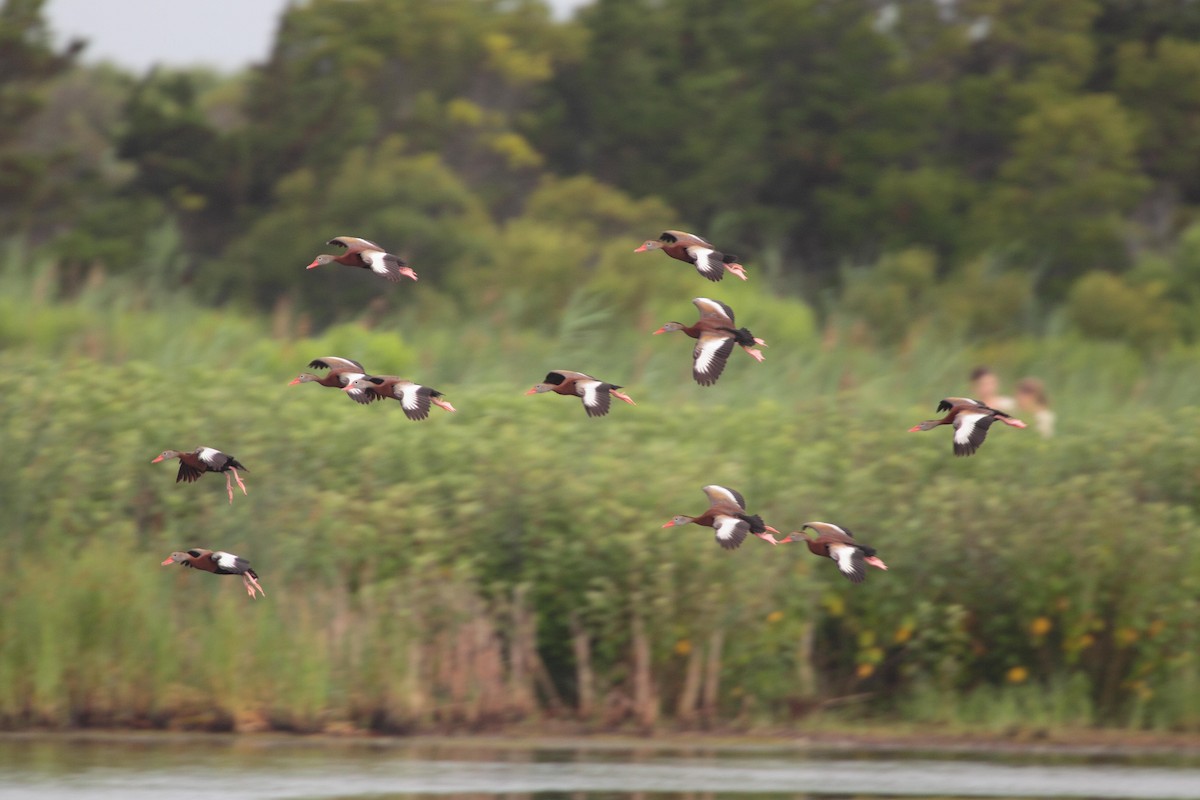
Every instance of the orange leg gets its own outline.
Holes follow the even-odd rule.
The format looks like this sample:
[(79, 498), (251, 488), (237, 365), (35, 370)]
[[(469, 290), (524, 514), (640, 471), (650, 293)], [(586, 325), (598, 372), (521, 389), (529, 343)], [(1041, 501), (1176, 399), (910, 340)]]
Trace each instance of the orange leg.
[(763, 362), (764, 358), (764, 354), (756, 348), (743, 346), (744, 351), (758, 362)]
[(628, 395), (616, 390), (610, 390), (611, 395), (631, 405), (637, 405)]
[(233, 500), (233, 493), (230, 475), (226, 472), (227, 491), (229, 499), (229, 503), (232, 504)]
[[(247, 495), (247, 491), (245, 486), (236, 468), (231, 468), (231, 469), (239, 487), (240, 487), (244, 495)], [(232, 489), (231, 492), (232, 495)]]
[(441, 408), (452, 413), (456, 411), (455, 407), (447, 401), (437, 398), (430, 397), (431, 402)]
[(724, 265), (727, 270), (744, 281), (747, 280), (744, 267), (742, 265), (735, 263), (726, 263)]

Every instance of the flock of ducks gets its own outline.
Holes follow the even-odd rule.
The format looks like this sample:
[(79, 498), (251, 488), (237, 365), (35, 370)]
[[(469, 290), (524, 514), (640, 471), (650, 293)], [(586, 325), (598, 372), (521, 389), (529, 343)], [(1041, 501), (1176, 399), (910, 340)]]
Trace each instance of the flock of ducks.
[[(847, 579), (856, 584), (865, 580), (867, 566), (888, 570), (874, 548), (856, 539), (849, 529), (829, 522), (810, 521), (780, 540), (775, 537), (780, 531), (766, 524), (760, 515), (749, 513), (743, 496), (735, 489), (713, 484), (702, 487), (710, 506), (699, 516), (676, 515), (663, 528), (694, 524), (712, 528), (717, 544), (728, 550), (737, 549), (750, 534), (772, 545), (803, 542), (812, 554), (831, 559)], [(311, 382), (345, 392), (355, 402), (365, 404), (388, 398), (398, 401), (406, 417), (415, 421), (428, 419), (433, 405), (449, 412), (457, 411), (439, 390), (397, 376), (369, 374), (359, 361), (330, 355), (311, 361), (308, 366), (326, 374), (300, 373), (289, 385)], [(746, 328), (736, 327), (734, 311), (721, 301), (700, 297), (692, 301), (701, 315), (694, 325), (666, 322), (655, 334), (680, 331), (697, 340), (692, 353), (694, 381), (703, 386), (715, 385), (736, 345), (760, 363), (766, 343)], [(971, 456), (981, 446), (991, 425), (997, 421), (1019, 429), (1027, 426), (1021, 421), (970, 397), (943, 398), (936, 409), (945, 416), (916, 424), (910, 431), (926, 431), (942, 425), (952, 425), (954, 455)], [(746, 272), (735, 256), (721, 252), (703, 238), (683, 231), (664, 231), (658, 239), (645, 241), (635, 252), (661, 250), (670, 257), (691, 264), (701, 276), (717, 283), (728, 272), (746, 281)], [(578, 371), (555, 369), (525, 394), (551, 393), (579, 397), (589, 418), (608, 415), (613, 398), (636, 405), (620, 386)], [(340, 255), (321, 254), (306, 269), (334, 263), (368, 270), (393, 282), (419, 278), (406, 261), (367, 239), (341, 235), (326, 242), (344, 249)], [(177, 482), (195, 482), (206, 472), (225, 473), (229, 503), (234, 502), (233, 479), (245, 495), (247, 491), (238, 470), (249, 472), (234, 456), (204, 445), (192, 451), (165, 450), (151, 462), (179, 459)], [(240, 575), (250, 597), (266, 596), (248, 560), (227, 552), (196, 548), (172, 553), (161, 565), (175, 564), (216, 574)]]

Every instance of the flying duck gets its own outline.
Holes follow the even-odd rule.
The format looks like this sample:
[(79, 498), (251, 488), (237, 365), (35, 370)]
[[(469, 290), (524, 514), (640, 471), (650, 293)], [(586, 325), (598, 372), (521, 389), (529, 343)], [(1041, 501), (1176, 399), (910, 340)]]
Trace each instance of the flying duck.
[(721, 281), (727, 270), (743, 280), (747, 279), (743, 265), (737, 264), (737, 256), (718, 252), (712, 244), (700, 237), (686, 232), (669, 230), (663, 232), (657, 240), (647, 240), (633, 252), (639, 253), (657, 249), (678, 260), (694, 265), (698, 273), (711, 281)]
[(395, 376), (380, 376), (366, 375), (350, 382), (342, 389), (357, 401), (365, 404), (371, 402), (376, 398), (390, 398), (399, 401), (405, 415), (411, 420), (423, 420), (429, 417), (431, 404), (450, 412), (456, 412), (455, 406), (443, 399), (443, 393), (432, 388)]
[(780, 533), (774, 528), (765, 524), (760, 515), (747, 514), (744, 497), (735, 490), (717, 485), (709, 485), (702, 488), (710, 503), (710, 507), (702, 514), (696, 517), (677, 515), (661, 527), (666, 528), (685, 525), (690, 523), (713, 528), (717, 543), (724, 549), (732, 550), (740, 546), (748, 534), (753, 534), (775, 546), (778, 542), (772, 534)]
[(217, 472), (226, 473), (227, 490), (230, 504), (233, 500), (233, 492), (229, 473), (231, 471), (244, 495), (248, 494), (246, 488), (238, 472), (239, 469), (249, 472), (236, 458), (213, 448), (202, 446), (190, 452), (165, 450), (150, 463), (158, 463), (166, 459), (179, 458), (180, 464), (176, 482), (195, 482), (206, 472)]
[(910, 428), (908, 432), (927, 431), (941, 425), (950, 424), (954, 427), (953, 446), (956, 456), (971, 456), (981, 446), (991, 425), (998, 420), (1015, 428), (1025, 428), (1026, 424), (1004, 412), (987, 406), (981, 402), (971, 398), (951, 397), (941, 400), (937, 408), (938, 412), (947, 412), (943, 418), (924, 421)]
[[(866, 574), (866, 564), (884, 570), (888, 569), (885, 563), (877, 557), (875, 549), (865, 544), (857, 542), (850, 531), (832, 523), (814, 521), (804, 523), (799, 531), (792, 532), (779, 543), (804, 542), (812, 554), (832, 559), (846, 578), (856, 584), (864, 582)], [(811, 539), (804, 532), (805, 528), (813, 530), (817, 535)]]
[(768, 346), (763, 340), (754, 336), (747, 328), (736, 328), (734, 320), (734, 312), (727, 304), (711, 299), (702, 297), (691, 300), (700, 312), (700, 318), (694, 325), (688, 326), (676, 321), (668, 322), (652, 333), (656, 335), (680, 330), (688, 336), (698, 340), (693, 350), (693, 376), (696, 382), (704, 386), (713, 385), (722, 374), (734, 346), (739, 345), (758, 362), (764, 361), (764, 356), (754, 345)]
[(244, 584), (250, 597), (254, 599), (257, 591), (265, 598), (265, 592), (258, 582), (258, 576), (247, 560), (227, 552), (196, 548), (181, 552), (174, 552), (161, 562), (161, 566), (174, 564), (222, 575), (229, 574), (241, 575)]
[(365, 239), (349, 236), (339, 236), (330, 240), (325, 244), (345, 248), (345, 252), (338, 256), (326, 254), (319, 255), (306, 268), (310, 269), (336, 262), (347, 266), (364, 268), (393, 282), (399, 282), (403, 276), (417, 282), (418, 276), (402, 258), (387, 252), (383, 247)]
[(535, 385), (524, 394), (529, 395), (547, 392), (553, 392), (563, 395), (580, 397), (588, 417), (597, 417), (607, 415), (610, 409), (611, 397), (615, 397), (631, 405), (637, 405), (629, 396), (619, 391), (621, 386), (605, 382), (584, 373), (566, 370), (555, 370), (548, 373), (542, 382)]

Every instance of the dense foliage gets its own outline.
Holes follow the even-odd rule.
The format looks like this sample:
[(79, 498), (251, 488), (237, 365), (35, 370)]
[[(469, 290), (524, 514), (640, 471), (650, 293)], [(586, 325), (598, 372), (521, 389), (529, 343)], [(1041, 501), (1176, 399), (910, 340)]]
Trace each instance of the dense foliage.
[[(70, 67), (78, 48), (56, 53), (39, 15), (41, 0), (5, 0), (0, 39), (7, 70), (0, 158), (24, 164), (5, 188), (6, 230), (75, 264), (62, 279), (77, 282), (90, 266), (189, 283), (205, 301), (240, 301), (266, 308), (288, 296), (323, 322), (348, 314), (371, 295), (356, 285), (297, 275), (326, 237), (349, 231), (394, 244), (459, 304), (479, 301), (461, 290), (484, 276), (529, 286), (545, 275), (494, 244), (497, 223), (531, 213), (542, 225), (519, 236), (524, 247), (536, 233), (562, 281), (541, 291), (533, 313), (553, 316), (594, 261), (597, 233), (622, 233), (635, 243), (665, 224), (705, 232), (783, 290), (804, 289), (826, 314), (839, 310), (878, 330), (895, 329), (882, 298), (851, 290), (851, 275), (915, 249), (928, 265), (920, 281), (948, 288), (937, 303), (972, 305), (981, 270), (1006, 285), (999, 309), (962, 312), (968, 334), (1052, 323), (1061, 305), (1070, 325), (1094, 339), (1133, 338), (1150, 351), (1196, 335), (1195, 280), (1186, 244), (1200, 198), (1200, 103), (1191, 90), (1200, 80), (1200, 13), (1193, 2), (1131, 3), (1126, 0), (919, 0), (913, 2), (766, 0), (743, 7), (690, 0), (599, 0), (560, 22), (538, 1), (315, 0), (286, 9), (267, 62), (234, 76), (162, 69), (135, 78), (104, 67)], [(618, 190), (600, 203), (537, 206), (545, 182), (580, 176)], [(181, 243), (167, 263), (137, 255), (164, 226), (179, 231)], [(872, 282), (883, 296), (915, 289), (906, 274)], [(1121, 303), (1162, 313), (1121, 315)], [(610, 213), (628, 223), (615, 231), (606, 224)]]
[[(0, 160), (7, 245), (0, 282), (0, 535), (8, 564), (0, 601), (0, 724), (410, 730), (556, 716), (599, 726), (777, 723), (822, 711), (939, 723), (1200, 726), (1197, 347), (1200, 313), (1200, 136), (1200, 6), (1111, 0), (909, 2), (764, 0), (743, 6), (687, 0), (600, 0), (560, 22), (535, 0), (313, 0), (286, 10), (268, 62), (234, 76), (166, 69), (135, 77), (54, 49), (36, 0), (4, 0), (0, 19)], [(946, 432), (904, 435), (979, 362), (1046, 379), (1062, 419), (1056, 439), (1002, 428), (974, 459), (953, 459)], [(728, 554), (703, 529), (660, 530), (670, 515), (701, 511), (705, 482), (737, 486), (768, 521), (786, 531), (811, 518), (841, 522), (878, 548), (892, 569), (855, 588), (799, 547), (771, 548), (756, 539)], [(461, 411), (413, 424), (387, 403), (361, 408), (327, 388), (285, 385), (313, 357), (337, 354), (438, 386)], [(685, 337), (647, 335), (667, 319), (691, 320), (696, 294), (724, 299), (771, 346), (761, 366), (736, 353), (716, 388), (692, 385)], [(752, 280), (707, 284), (682, 264), (631, 249), (667, 226), (697, 230), (742, 256)], [(625, 385), (640, 405), (589, 421), (574, 401), (519, 395), (551, 367), (582, 368)], [(422, 278), (394, 287), (358, 270), (302, 268), (337, 233), (393, 242)], [(218, 476), (176, 486), (173, 467), (147, 463), (161, 449), (203, 444), (226, 448), (249, 466), (249, 495), (228, 506)], [(268, 598), (250, 604), (235, 581), (155, 565), (182, 545), (239, 551), (258, 567)]]

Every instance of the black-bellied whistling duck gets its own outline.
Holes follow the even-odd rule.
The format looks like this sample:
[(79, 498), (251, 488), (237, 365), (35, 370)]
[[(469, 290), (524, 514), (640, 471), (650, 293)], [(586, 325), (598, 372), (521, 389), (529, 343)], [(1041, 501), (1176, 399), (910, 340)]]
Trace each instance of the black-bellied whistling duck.
[[(850, 531), (832, 523), (815, 521), (803, 523), (800, 531), (792, 532), (779, 543), (804, 542), (812, 554), (832, 559), (846, 578), (856, 584), (864, 582), (867, 564), (886, 571), (888, 566), (877, 557), (875, 549), (856, 540)], [(805, 528), (813, 530), (817, 536), (810, 538), (804, 533)]]
[(566, 370), (555, 370), (548, 373), (542, 382), (535, 385), (524, 394), (529, 395), (548, 392), (580, 397), (588, 417), (599, 417), (609, 413), (612, 396), (632, 405), (637, 405), (629, 396), (619, 391), (621, 386), (605, 382), (584, 373)]
[[(369, 403), (373, 399), (372, 394), (381, 398), (390, 398), (399, 401), (405, 415), (411, 420), (423, 420), (429, 417), (431, 403), (451, 412), (457, 411), (449, 402), (444, 400), (442, 393), (432, 388), (395, 376), (375, 376), (367, 375), (348, 384), (343, 390), (360, 403)], [(364, 393), (369, 397), (362, 397)]]
[(239, 469), (249, 472), (236, 458), (213, 448), (201, 446), (190, 452), (166, 450), (150, 462), (157, 463), (166, 459), (177, 458), (181, 461), (177, 477), (177, 483), (181, 481), (194, 482), (205, 472), (217, 472), (226, 473), (227, 490), (230, 504), (233, 500), (233, 492), (229, 472), (233, 473), (238, 485), (245, 495), (247, 490), (238, 472)]
[(692, 302), (700, 312), (700, 319), (691, 327), (679, 322), (670, 321), (652, 333), (656, 335), (680, 330), (690, 337), (698, 340), (693, 351), (693, 376), (696, 382), (704, 386), (713, 385), (723, 372), (728, 358), (735, 344), (740, 346), (757, 361), (762, 362), (765, 356), (753, 345), (767, 346), (763, 340), (755, 337), (747, 328), (735, 328), (734, 311), (726, 304), (707, 298), (694, 298)]
[(909, 429), (909, 432), (926, 431), (941, 425), (950, 424), (954, 427), (953, 448), (956, 456), (970, 456), (981, 446), (992, 423), (998, 420), (1013, 427), (1025, 428), (1026, 424), (1004, 412), (989, 407), (975, 399), (958, 397), (950, 397), (940, 401), (937, 410), (947, 412), (944, 418), (924, 421)]
[(780, 532), (765, 523), (760, 516), (748, 514), (743, 496), (735, 490), (717, 485), (707, 485), (703, 489), (710, 502), (710, 507), (702, 515), (695, 517), (677, 515), (661, 527), (666, 528), (692, 523), (713, 528), (717, 542), (722, 548), (732, 550), (740, 546), (748, 534), (753, 534), (775, 546), (778, 542), (773, 535)]
[(160, 566), (174, 564), (222, 575), (229, 574), (240, 575), (249, 595), (253, 600), (256, 596), (256, 590), (265, 598), (265, 592), (258, 582), (258, 576), (247, 560), (227, 552), (196, 548), (181, 552), (174, 552), (163, 561)]
[[(307, 366), (317, 369), (329, 369), (328, 373), (323, 377), (308, 373), (301, 373), (288, 384), (295, 385), (308, 382), (314, 382), (321, 386), (344, 389), (350, 382), (366, 377), (365, 368), (357, 361), (334, 356), (315, 359)], [(361, 390), (355, 390), (347, 392), (358, 402), (369, 403), (378, 398), (375, 393)]]
[(686, 232), (669, 230), (662, 233), (657, 240), (647, 240), (639, 247), (635, 249), (636, 253), (659, 249), (671, 257), (694, 265), (699, 274), (714, 282), (722, 280), (727, 270), (743, 280), (747, 279), (743, 265), (737, 264), (737, 257), (730, 254), (724, 254), (716, 250), (711, 243), (700, 237)]
[(368, 240), (350, 236), (338, 236), (328, 241), (326, 244), (346, 248), (346, 252), (338, 256), (326, 254), (319, 255), (306, 268), (311, 269), (334, 262), (348, 266), (364, 268), (393, 282), (399, 282), (403, 276), (417, 282), (418, 276), (402, 258), (388, 252), (382, 247)]

